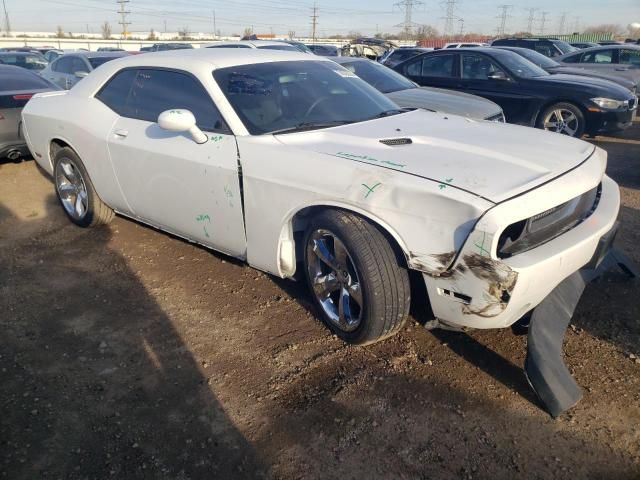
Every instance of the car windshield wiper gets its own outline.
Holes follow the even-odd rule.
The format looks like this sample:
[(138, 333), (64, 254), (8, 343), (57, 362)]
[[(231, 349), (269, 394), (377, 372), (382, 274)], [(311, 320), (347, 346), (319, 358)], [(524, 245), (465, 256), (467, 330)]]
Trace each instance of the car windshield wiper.
[(367, 119), (367, 120), (371, 120), (395, 115), (409, 112), (415, 110), (415, 108), (403, 108), (399, 109), (392, 109), (381, 112), (378, 114), (374, 116)]
[(312, 130), (317, 129), (328, 128), (348, 124), (355, 122), (352, 120), (336, 120), (338, 121), (318, 122), (303, 122), (294, 126), (281, 129), (273, 131), (267, 133), (272, 135), (299, 132)]

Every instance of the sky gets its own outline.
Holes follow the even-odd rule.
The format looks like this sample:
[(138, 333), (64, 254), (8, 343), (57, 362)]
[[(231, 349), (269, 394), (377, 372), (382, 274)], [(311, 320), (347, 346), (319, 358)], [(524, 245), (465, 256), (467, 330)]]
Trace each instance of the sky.
[[(126, 20), (131, 22), (129, 30), (135, 32), (154, 30), (163, 31), (176, 31), (188, 27), (190, 32), (213, 32), (213, 10), (216, 17), (216, 28), (224, 35), (242, 33), (246, 27), (253, 27), (254, 32), (284, 34), (294, 30), (296, 36), (310, 36), (313, 0), (130, 0), (125, 7), (131, 12)], [(534, 33), (539, 33), (541, 12), (547, 12), (545, 33), (557, 33), (564, 11), (566, 31), (574, 31), (577, 25), (580, 30), (586, 26), (607, 23), (619, 24), (624, 27), (633, 22), (640, 22), (640, 0), (456, 0), (454, 29), (487, 34), (495, 33), (500, 22), (498, 5), (511, 4), (506, 23), (506, 32), (525, 31), (530, 8), (537, 8)], [(117, 0), (5, 0), (12, 31), (55, 31), (59, 24), (67, 32), (100, 32), (100, 25), (108, 20), (114, 33), (120, 32)], [(370, 36), (377, 32), (396, 33), (401, 30), (396, 26), (405, 20), (403, 10), (393, 4), (399, 0), (317, 0), (318, 36), (328, 36), (356, 31)], [(442, 32), (444, 28), (445, 2), (440, 0), (425, 0), (413, 8), (413, 23), (430, 25)], [(4, 29), (4, 22), (0, 21), (0, 26)]]

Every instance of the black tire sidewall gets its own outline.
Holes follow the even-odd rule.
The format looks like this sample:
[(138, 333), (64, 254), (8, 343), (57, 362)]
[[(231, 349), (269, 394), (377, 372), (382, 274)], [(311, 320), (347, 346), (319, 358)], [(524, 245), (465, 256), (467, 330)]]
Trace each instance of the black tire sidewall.
[[(95, 213), (95, 193), (87, 171), (77, 154), (72, 150), (68, 148), (64, 148), (56, 153), (54, 161), (54, 186), (58, 200), (64, 212), (71, 221), (78, 226), (83, 227), (87, 227), (91, 225), (93, 221)], [(69, 160), (80, 174), (85, 186), (87, 194), (87, 211), (85, 215), (82, 219), (77, 219), (71, 216), (64, 207), (58, 188), (57, 181), (57, 173), (60, 162), (64, 159)]]
[(539, 117), (538, 124), (538, 128), (544, 129), (544, 120), (548, 113), (554, 110), (559, 108), (571, 110), (576, 116), (578, 120), (579, 125), (575, 135), (570, 138), (581, 138), (585, 134), (586, 128), (586, 120), (584, 114), (580, 108), (574, 104), (566, 102), (558, 102), (549, 106), (543, 110)]
[[(372, 322), (381, 312), (376, 312), (376, 304), (371, 300), (375, 297), (371, 286), (370, 273), (344, 224), (338, 221), (334, 215), (328, 214), (320, 214), (311, 223), (304, 236), (304, 270), (307, 283), (315, 308), (323, 322), (335, 335), (347, 342), (356, 344), (361, 343), (362, 339), (368, 337), (373, 326)], [(309, 274), (307, 255), (307, 249), (310, 237), (318, 229), (328, 230), (342, 242), (347, 250), (357, 272), (361, 287), (363, 302), (361, 314), (361, 322), (355, 330), (348, 332), (342, 330), (329, 319), (319, 302), (313, 290), (312, 280)]]

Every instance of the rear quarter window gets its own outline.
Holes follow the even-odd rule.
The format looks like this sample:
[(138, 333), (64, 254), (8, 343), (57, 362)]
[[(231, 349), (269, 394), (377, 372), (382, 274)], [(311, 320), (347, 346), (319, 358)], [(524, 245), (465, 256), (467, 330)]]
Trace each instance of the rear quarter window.
[(129, 116), (130, 112), (127, 107), (127, 101), (134, 81), (137, 74), (137, 70), (126, 70), (118, 73), (113, 77), (108, 82), (95, 97), (121, 116)]

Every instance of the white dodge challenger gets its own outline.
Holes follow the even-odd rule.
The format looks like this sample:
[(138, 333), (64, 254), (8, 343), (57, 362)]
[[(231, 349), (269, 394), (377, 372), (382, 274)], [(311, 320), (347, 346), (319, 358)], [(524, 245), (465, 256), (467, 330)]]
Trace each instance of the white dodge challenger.
[(529, 128), (473, 120), (421, 110), (404, 111), (348, 70), (327, 59), (289, 52), (228, 49), (200, 49), (130, 56), (103, 65), (69, 91), (37, 94), (22, 111), (27, 143), (37, 162), (53, 176), (57, 195), (71, 221), (83, 228), (109, 222), (116, 212), (248, 262), (253, 267), (280, 277), (291, 277), (302, 268), (323, 322), (345, 341), (362, 344), (376, 341), (395, 333), (407, 319), (410, 303), (410, 271), (420, 272), (434, 316), (443, 324), (481, 328), (508, 327), (539, 304), (559, 283), (590, 262), (603, 238), (615, 227), (619, 208), (619, 189), (605, 173), (606, 152), (585, 142)]

